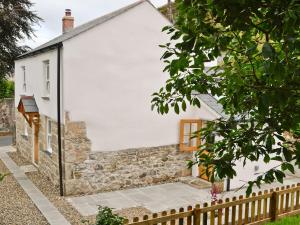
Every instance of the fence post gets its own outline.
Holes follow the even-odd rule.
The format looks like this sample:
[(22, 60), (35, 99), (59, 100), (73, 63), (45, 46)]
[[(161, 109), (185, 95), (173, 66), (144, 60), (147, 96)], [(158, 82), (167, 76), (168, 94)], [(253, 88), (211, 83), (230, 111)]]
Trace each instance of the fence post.
[(201, 205), (197, 204), (194, 209), (193, 221), (193, 225), (200, 225), (200, 206)]
[(278, 218), (278, 202), (279, 196), (277, 191), (273, 191), (275, 192), (272, 192), (270, 200), (270, 213), (271, 221), (276, 221)]
[[(206, 212), (204, 213), (203, 214), (203, 225), (207, 225), (208, 223), (207, 224), (208, 216), (207, 212)], [(208, 206), (208, 203), (204, 203), (203, 206), (204, 208)]]

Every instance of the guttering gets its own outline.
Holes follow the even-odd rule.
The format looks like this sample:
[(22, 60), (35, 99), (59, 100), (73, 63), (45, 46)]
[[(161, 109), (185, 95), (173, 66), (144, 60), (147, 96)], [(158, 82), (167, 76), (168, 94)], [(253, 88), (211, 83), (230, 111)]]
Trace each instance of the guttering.
[(62, 46), (62, 42), (58, 42), (60, 43), (56, 43), (52, 45), (48, 46), (44, 48), (41, 48), (36, 50), (34, 49), (17, 57), (16, 60), (22, 59), (33, 56), (46, 52), (50, 50), (54, 50), (57, 49)]
[(59, 174), (59, 182), (60, 196), (64, 196), (63, 177), (62, 158), (62, 153), (61, 134), (61, 50), (62, 44), (61, 42), (58, 46), (57, 44), (57, 126), (58, 146), (58, 154)]

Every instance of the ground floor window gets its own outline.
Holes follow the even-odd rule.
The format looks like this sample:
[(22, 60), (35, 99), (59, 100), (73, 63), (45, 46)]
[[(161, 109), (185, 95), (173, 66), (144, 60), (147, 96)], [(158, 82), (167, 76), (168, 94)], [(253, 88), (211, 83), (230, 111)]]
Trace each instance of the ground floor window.
[(197, 150), (201, 142), (200, 138), (200, 134), (196, 132), (200, 130), (202, 125), (202, 121), (201, 120), (193, 119), (184, 119), (180, 121), (180, 150), (183, 151), (192, 151)]
[(26, 119), (24, 119), (24, 136), (28, 136), (28, 123)]
[(52, 153), (51, 140), (52, 142), (52, 134), (51, 125), (52, 127), (51, 123), (51, 119), (50, 121), (49, 117), (46, 121), (46, 133), (47, 143), (46, 141), (47, 145), (47, 151), (51, 153)]

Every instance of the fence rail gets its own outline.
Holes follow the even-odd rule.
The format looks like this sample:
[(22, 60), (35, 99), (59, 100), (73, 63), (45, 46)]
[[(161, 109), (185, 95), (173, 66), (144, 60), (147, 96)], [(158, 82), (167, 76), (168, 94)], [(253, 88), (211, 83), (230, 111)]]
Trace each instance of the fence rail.
[(266, 190), (263, 192), (254, 193), (249, 197), (239, 196), (239, 198), (233, 197), (232, 199), (226, 198), (224, 202), (220, 199), (217, 203), (213, 202), (209, 204), (205, 202), (202, 206), (196, 205), (195, 207), (189, 206), (185, 209), (181, 207), (178, 212), (174, 209), (167, 211), (158, 214), (156, 213), (150, 216), (146, 215), (142, 218), (135, 217), (132, 221), (126, 221), (125, 225), (242, 225), (246, 224), (253, 225), (259, 225), (271, 221), (275, 221), (280, 218), (292, 215), (300, 214), (300, 182), (296, 185), (288, 186), (274, 189)]

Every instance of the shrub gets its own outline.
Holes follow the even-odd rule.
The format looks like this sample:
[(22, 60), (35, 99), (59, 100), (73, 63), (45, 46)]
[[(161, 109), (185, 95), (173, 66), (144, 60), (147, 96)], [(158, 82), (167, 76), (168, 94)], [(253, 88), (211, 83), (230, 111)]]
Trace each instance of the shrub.
[(12, 98), (14, 95), (14, 82), (12, 81), (1, 79), (0, 80), (0, 99), (3, 98)]
[[(123, 225), (125, 219), (124, 218), (117, 215), (118, 214), (113, 214), (112, 209), (108, 207), (105, 207), (99, 206), (98, 213), (96, 217), (96, 223), (93, 225)], [(84, 221), (87, 222), (89, 221)]]

